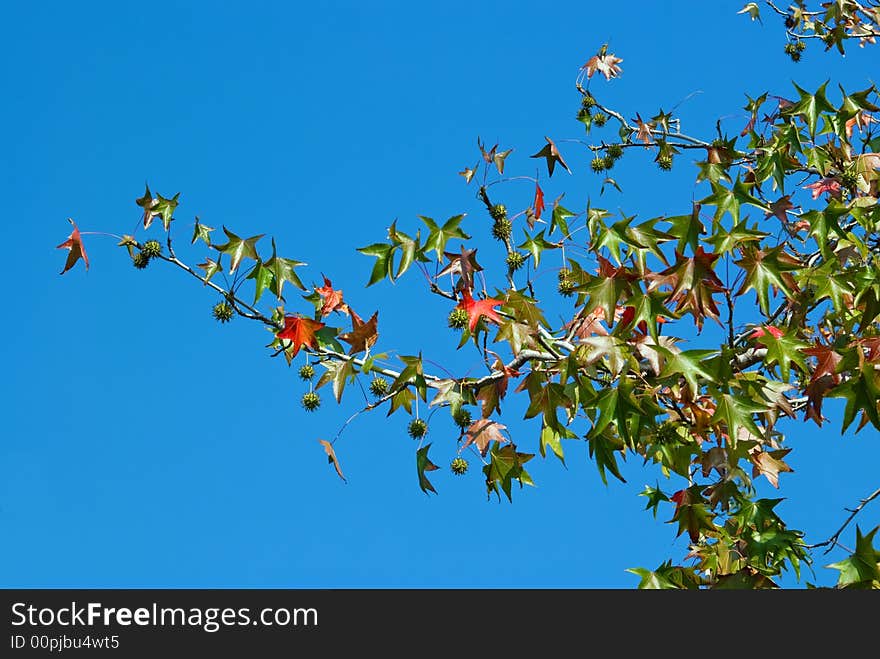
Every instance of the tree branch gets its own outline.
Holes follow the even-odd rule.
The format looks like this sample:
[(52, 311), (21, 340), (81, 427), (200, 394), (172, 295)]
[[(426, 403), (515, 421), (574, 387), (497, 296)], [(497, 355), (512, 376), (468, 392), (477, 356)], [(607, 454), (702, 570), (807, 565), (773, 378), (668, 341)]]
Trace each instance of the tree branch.
[(827, 554), (838, 544), (839, 537), (855, 516), (869, 503), (880, 496), (880, 488), (879, 488), (859, 502), (861, 503), (855, 509), (848, 509), (850, 514), (839, 529), (828, 539), (822, 542), (805, 546), (809, 549), (813, 549), (825, 546), (829, 547), (822, 553)]

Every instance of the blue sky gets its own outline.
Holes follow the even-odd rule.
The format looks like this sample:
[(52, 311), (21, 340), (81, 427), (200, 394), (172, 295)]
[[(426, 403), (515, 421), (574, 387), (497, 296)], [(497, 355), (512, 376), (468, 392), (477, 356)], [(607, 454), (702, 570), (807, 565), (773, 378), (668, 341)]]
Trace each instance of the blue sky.
[[(308, 284), (327, 274), (361, 315), (380, 310), (380, 348), (427, 357), (458, 373), (476, 368), (474, 351), (455, 350), (456, 338), (445, 325), (449, 302), (427, 296), (417, 271), (400, 282), (364, 288), (372, 261), (354, 249), (382, 239), (390, 222), (414, 231), (420, 214), (442, 219), (467, 211), (464, 229), (488, 246), (488, 219), (457, 171), (477, 161), (476, 136), (514, 150), (508, 171), (532, 176), (543, 137), (583, 138), (574, 83), (578, 68), (604, 41), (623, 60), (623, 76), (611, 84), (595, 80), (597, 95), (631, 115), (676, 107), (689, 133), (709, 135), (718, 117), (734, 133), (746, 122), (744, 93), (792, 94), (791, 79), (812, 90), (829, 77), (850, 90), (866, 88), (876, 68), (876, 52), (852, 49), (845, 60), (810, 49), (798, 66), (784, 56), (781, 24), (769, 16), (763, 28), (736, 14), (739, 2), (636, 3), (625, 10), (617, 3), (168, 3), (48, 3), (7, 6), (0, 72), (4, 87), (1, 177), (7, 227), (7, 305), (2, 332), (4, 434), (0, 447), (0, 584), (10, 586), (633, 587), (638, 581), (624, 569), (682, 559), (685, 543), (675, 540), (668, 508), (655, 521), (635, 494), (659, 474), (632, 461), (623, 470), (628, 482), (603, 485), (582, 441), (567, 443), (567, 469), (551, 457), (529, 463), (538, 487), (517, 493), (513, 505), (488, 501), (478, 468), (457, 480), (445, 469), (431, 475), (440, 496), (426, 497), (417, 487), (413, 441), (407, 437), (405, 416), (363, 415), (336, 444), (349, 484), (336, 479), (316, 440), (331, 437), (362, 401), (354, 389), (338, 410), (326, 392), (321, 410), (307, 415), (297, 403), (304, 389), (293, 370), (266, 355), (267, 332), (240, 319), (221, 327), (209, 317), (217, 296), (169, 267), (134, 271), (110, 238), (86, 237), (91, 266), (58, 277), (65, 256), (54, 248), (69, 233), (68, 216), (84, 231), (131, 232), (145, 181), (166, 197), (180, 191), (178, 243), (185, 243), (194, 216), (244, 235), (271, 233), (282, 255), (310, 263), (300, 273)], [(830, 401), (826, 427), (788, 423), (794, 473), (782, 475), (783, 517), (813, 542), (829, 537), (851, 505), (877, 486), (878, 432), (839, 437), (840, 407)], [(687, 165), (664, 177), (647, 158), (625, 158), (615, 175), (624, 192), (600, 192), (584, 151), (562, 142), (574, 175), (557, 174), (545, 187), (548, 201), (565, 190), (574, 207), (592, 203), (647, 217), (688, 212), (692, 199), (704, 196)], [(520, 420), (523, 401), (507, 400), (504, 419), (522, 450), (537, 450), (536, 427)], [(431, 429), (432, 459), (445, 466), (455, 453), (453, 428), (444, 420)], [(832, 584), (836, 573), (820, 566), (840, 558), (839, 552), (817, 562), (815, 583)], [(511, 204), (528, 204), (526, 188), (510, 188)], [(863, 529), (878, 524), (878, 509), (860, 516)], [(180, 249), (184, 256), (201, 260), (206, 251)]]

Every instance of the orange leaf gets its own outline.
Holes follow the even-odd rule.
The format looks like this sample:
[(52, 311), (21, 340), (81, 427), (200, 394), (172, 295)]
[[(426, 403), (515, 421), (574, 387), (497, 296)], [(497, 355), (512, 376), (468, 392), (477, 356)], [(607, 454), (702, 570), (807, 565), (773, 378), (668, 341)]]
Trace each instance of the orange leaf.
[(73, 230), (67, 240), (57, 246), (58, 249), (65, 248), (70, 250), (64, 268), (60, 274), (63, 274), (74, 266), (77, 261), (82, 257), (87, 271), (89, 267), (89, 261), (83, 245), (80, 233), (75, 223), (72, 219), (68, 218), (68, 220), (73, 226)]
[(285, 316), (284, 321), (284, 329), (276, 334), (277, 338), (291, 341), (293, 344), (291, 357), (295, 357), (299, 351), (304, 346), (315, 349), (317, 340), (314, 333), (324, 327), (324, 323), (297, 316)]
[(321, 311), (321, 316), (324, 317), (328, 315), (333, 311), (347, 312), (348, 308), (343, 301), (343, 294), (342, 290), (333, 290), (331, 281), (324, 275), (324, 287), (313, 289), (323, 298), (324, 302)]

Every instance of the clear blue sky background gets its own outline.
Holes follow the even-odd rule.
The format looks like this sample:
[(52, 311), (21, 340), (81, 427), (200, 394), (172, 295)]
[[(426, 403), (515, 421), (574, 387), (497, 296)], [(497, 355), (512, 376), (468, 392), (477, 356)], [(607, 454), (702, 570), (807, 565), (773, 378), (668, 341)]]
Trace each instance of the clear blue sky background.
[[(9, 586), (463, 586), (632, 587), (638, 580), (624, 568), (682, 559), (686, 543), (675, 540), (668, 507), (654, 520), (636, 493), (659, 474), (632, 461), (624, 468), (628, 483), (603, 485), (582, 441), (567, 443), (567, 470), (551, 457), (530, 463), (538, 487), (517, 493), (513, 505), (487, 500), (479, 468), (456, 480), (446, 468), (431, 475), (440, 495), (427, 497), (417, 487), (414, 452), (404, 416), (367, 415), (351, 425), (337, 445), (349, 483), (338, 481), (319, 446), (363, 400), (355, 390), (340, 411), (329, 400), (311, 416), (297, 404), (304, 387), (282, 361), (267, 358), (265, 330), (240, 319), (221, 327), (209, 315), (217, 296), (170, 267), (135, 271), (110, 238), (86, 237), (92, 267), (58, 276), (65, 254), (53, 248), (69, 234), (68, 215), (85, 231), (131, 232), (144, 182), (166, 196), (182, 191), (176, 231), (182, 245), (196, 213), (210, 226), (226, 225), (241, 235), (272, 233), (282, 254), (311, 264), (300, 272), (308, 284), (327, 274), (363, 316), (380, 307), (380, 347), (408, 355), (418, 351), (460, 373), (476, 367), (474, 350), (454, 351), (456, 337), (445, 327), (449, 303), (426, 295), (417, 271), (396, 286), (363, 287), (372, 262), (354, 248), (382, 239), (392, 219), (414, 231), (419, 213), (441, 219), (468, 211), (465, 229), (486, 243), (489, 220), (457, 172), (477, 160), (476, 137), (517, 149), (507, 161), (510, 173), (533, 174), (543, 137), (582, 138), (574, 80), (579, 66), (605, 41), (623, 61), (624, 76), (612, 84), (594, 79), (597, 93), (630, 116), (678, 106), (688, 132), (709, 136), (719, 116), (732, 134), (745, 125), (744, 92), (792, 95), (791, 79), (812, 90), (828, 77), (860, 90), (876, 72), (877, 51), (853, 49), (845, 60), (810, 49), (799, 66), (787, 61), (780, 22), (767, 15), (764, 28), (737, 14), (740, 2), (616, 3), (563, 2), (71, 3), (10, 3), (0, 55), (2, 150), (0, 181), (4, 200), (7, 292), (0, 344), (5, 375), (0, 388), (4, 420), (0, 456), (0, 583)], [(788, 423), (795, 473), (782, 475), (783, 516), (812, 542), (825, 538), (840, 524), (844, 509), (877, 486), (878, 433), (868, 427), (856, 437), (839, 437), (839, 407), (832, 400), (826, 427)], [(571, 206), (582, 208), (588, 200), (643, 217), (684, 213), (705, 191), (694, 186), (692, 166), (663, 176), (647, 157), (627, 156), (616, 174), (624, 192), (599, 194), (599, 180), (587, 174), (588, 156), (571, 143), (560, 144), (576, 175), (558, 174), (545, 185), (548, 201), (565, 190)], [(521, 449), (537, 450), (536, 425), (520, 422), (522, 403), (509, 401), (506, 420)], [(455, 453), (454, 433), (445, 416), (432, 427), (433, 459), (445, 466)], [(836, 573), (821, 566), (841, 557), (840, 551), (817, 562), (815, 583), (832, 584)], [(525, 207), (530, 190), (509, 187), (509, 205)], [(859, 518), (864, 529), (878, 524), (877, 508)], [(206, 250), (181, 251), (200, 260)]]

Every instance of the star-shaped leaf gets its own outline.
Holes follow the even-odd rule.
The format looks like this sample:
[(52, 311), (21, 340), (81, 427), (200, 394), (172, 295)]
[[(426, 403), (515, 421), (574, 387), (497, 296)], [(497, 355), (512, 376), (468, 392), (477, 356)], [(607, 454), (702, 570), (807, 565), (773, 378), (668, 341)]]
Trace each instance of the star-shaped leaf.
[[(157, 195), (152, 206), (150, 222), (152, 221), (152, 216), (158, 216), (162, 219), (165, 231), (167, 232), (173, 219), (173, 214), (178, 204), (179, 192), (169, 199), (163, 197), (161, 194)], [(145, 228), (148, 228), (149, 223), (145, 223)]]
[(73, 230), (67, 239), (56, 247), (58, 249), (68, 249), (69, 251), (64, 268), (60, 274), (63, 274), (72, 268), (81, 257), (85, 265), (87, 271), (89, 267), (89, 262), (78, 227), (72, 219), (68, 218), (68, 220), (73, 227)]
[(378, 320), (378, 311), (375, 312), (368, 321), (364, 322), (353, 310), (350, 310), (352, 321), (352, 331), (339, 335), (339, 339), (350, 344), (349, 354), (367, 351), (375, 344), (378, 338), (377, 324)]
[(280, 300), (284, 300), (283, 293), (283, 287), (285, 282), (289, 282), (301, 289), (305, 291), (305, 287), (295, 272), (295, 268), (306, 265), (305, 263), (290, 259), (278, 257), (276, 253), (276, 247), (274, 239), (272, 237), (272, 257), (264, 263), (265, 268), (272, 272), (272, 280), (270, 284), (270, 289), (275, 296)]
[(425, 472), (433, 471), (440, 468), (428, 458), (428, 452), (432, 444), (428, 444), (417, 451), (416, 457), (417, 461), (417, 469), (420, 489), (427, 494), (429, 491), (436, 493), (436, 490), (426, 476)]
[(230, 274), (234, 273), (243, 259), (248, 258), (256, 261), (259, 260), (255, 245), (265, 234), (261, 234), (244, 239), (229, 231), (224, 225), (223, 230), (227, 237), (228, 241), (221, 245), (213, 245), (213, 248), (220, 252), (230, 256)]
[(151, 224), (153, 219), (158, 214), (153, 210), (158, 203), (158, 199), (154, 199), (147, 184), (144, 196), (135, 200), (137, 205), (143, 208), (143, 213), (142, 220), (144, 228), (148, 229)]
[(193, 234), (191, 241), (191, 244), (195, 244), (196, 240), (201, 240), (210, 247), (211, 244), (210, 233), (215, 229), (201, 223), (198, 216), (196, 216)]
[(320, 295), (323, 301), (320, 311), (321, 318), (327, 316), (333, 311), (348, 312), (348, 307), (343, 301), (343, 291), (333, 289), (331, 280), (323, 275), (324, 286), (320, 287), (315, 287), (315, 292)]
[(435, 251), (438, 261), (442, 261), (447, 242), (451, 239), (456, 239), (466, 240), (470, 238), (459, 226), (465, 215), (463, 214), (451, 217), (440, 227), (431, 217), (419, 216), (428, 227), (429, 231), (429, 235), (422, 249), (426, 252)]
[(548, 173), (551, 178), (554, 171), (555, 166), (557, 162), (567, 171), (571, 173), (569, 168), (555, 144), (549, 137), (545, 136), (546, 144), (539, 152), (529, 157), (534, 158), (545, 158), (547, 163)]
[(302, 347), (315, 348), (317, 341), (314, 333), (324, 327), (324, 323), (319, 322), (311, 319), (298, 316), (285, 316), (284, 321), (284, 328), (275, 335), (279, 339), (291, 341), (291, 346), (288, 350), (294, 358)]
[(489, 298), (474, 301), (469, 290), (465, 288), (462, 292), (462, 298), (456, 308), (464, 310), (468, 314), (469, 320), (468, 326), (471, 333), (473, 334), (481, 317), (489, 321), (500, 324), (502, 320), (493, 307), (503, 304), (504, 300)]
[(509, 440), (500, 432), (507, 427), (494, 420), (485, 418), (481, 418), (473, 422), (466, 431), (466, 439), (462, 447), (462, 451), (473, 443), (479, 450), (481, 455), (485, 456), (490, 443), (494, 441), (501, 443), (507, 442)]

